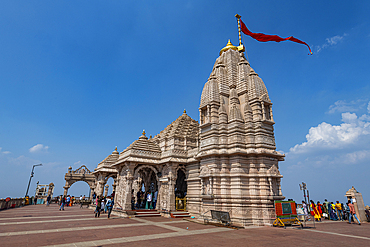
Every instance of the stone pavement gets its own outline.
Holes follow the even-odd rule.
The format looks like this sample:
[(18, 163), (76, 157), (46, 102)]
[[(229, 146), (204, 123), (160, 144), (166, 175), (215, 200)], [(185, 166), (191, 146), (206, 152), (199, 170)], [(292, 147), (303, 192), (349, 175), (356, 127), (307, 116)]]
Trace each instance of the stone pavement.
[(188, 246), (261, 246), (282, 245), (311, 246), (315, 245), (334, 246), (370, 246), (370, 224), (364, 222), (361, 226), (344, 222), (334, 222), (328, 221), (316, 224), (316, 228), (303, 229), (303, 230), (290, 227), (285, 228), (265, 227), (251, 227), (247, 229), (235, 230), (228, 228), (199, 224), (179, 219), (169, 219), (160, 217), (152, 218), (121, 218), (113, 215), (111, 219), (106, 219), (106, 214), (102, 214), (100, 218), (95, 218), (92, 210), (84, 208), (82, 209), (78, 206), (66, 207), (64, 211), (59, 211), (57, 205), (52, 205), (48, 207), (44, 205), (34, 205), (21, 208), (0, 211), (0, 246), (133, 246)]

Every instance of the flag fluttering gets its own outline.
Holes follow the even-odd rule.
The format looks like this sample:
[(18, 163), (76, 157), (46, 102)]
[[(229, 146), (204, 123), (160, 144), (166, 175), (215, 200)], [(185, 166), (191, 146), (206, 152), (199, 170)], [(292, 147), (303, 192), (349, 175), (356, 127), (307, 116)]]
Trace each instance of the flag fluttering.
[(250, 31), (242, 21), (240, 18), (241, 30), (242, 32), (247, 35), (261, 42), (275, 41), (276, 42), (287, 41), (287, 40), (302, 44), (306, 45), (308, 48), (311, 55), (312, 55), (312, 53), (311, 49), (308, 44), (292, 36), (285, 38), (283, 38), (277, 35), (269, 35), (261, 33), (254, 33)]

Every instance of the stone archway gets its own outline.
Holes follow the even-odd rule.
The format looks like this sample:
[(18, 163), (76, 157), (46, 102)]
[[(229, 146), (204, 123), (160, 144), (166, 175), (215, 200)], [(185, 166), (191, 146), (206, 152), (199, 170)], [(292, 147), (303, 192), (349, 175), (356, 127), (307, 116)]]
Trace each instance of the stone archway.
[(133, 194), (135, 198), (135, 205), (139, 208), (146, 206), (141, 204), (142, 200), (140, 198), (140, 191), (142, 191), (142, 187), (144, 187), (144, 193), (148, 191), (152, 192), (154, 196), (154, 194), (156, 190), (158, 194), (158, 174), (157, 176), (158, 171), (156, 168), (150, 165), (140, 165), (135, 168), (134, 174), (133, 189)]
[(89, 185), (90, 189), (90, 198), (91, 200), (95, 189), (95, 177), (89, 169), (84, 165), (73, 171), (71, 166), (68, 168), (68, 172), (65, 175), (66, 185), (65, 183), (64, 190), (65, 197), (68, 193), (68, 189), (76, 182), (81, 181), (85, 182)]
[(178, 170), (177, 168), (177, 173), (175, 189), (175, 196), (179, 198), (183, 198), (186, 196), (187, 192), (187, 186), (186, 171), (184, 168), (180, 168), (180, 166)]

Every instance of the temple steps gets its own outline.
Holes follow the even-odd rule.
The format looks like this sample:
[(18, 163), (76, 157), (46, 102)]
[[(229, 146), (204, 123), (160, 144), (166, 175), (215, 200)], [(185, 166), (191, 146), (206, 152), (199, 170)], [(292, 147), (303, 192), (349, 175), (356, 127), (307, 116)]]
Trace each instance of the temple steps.
[(156, 210), (135, 210), (135, 215), (133, 216), (138, 217), (161, 217), (161, 214)]
[(172, 211), (174, 212), (170, 212), (170, 216), (173, 218), (179, 218), (190, 217), (190, 214), (186, 211)]

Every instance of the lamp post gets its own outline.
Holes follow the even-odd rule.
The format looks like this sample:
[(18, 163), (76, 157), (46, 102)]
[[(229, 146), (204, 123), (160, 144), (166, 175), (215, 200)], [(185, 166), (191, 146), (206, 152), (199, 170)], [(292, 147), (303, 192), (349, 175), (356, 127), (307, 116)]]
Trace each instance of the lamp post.
[(42, 166), (42, 164), (36, 164), (38, 165), (33, 165), (29, 181), (25, 197), (27, 197), (31, 181), (32, 178), (34, 174), (34, 172), (33, 172), (35, 167), (38, 166)]
[(306, 183), (302, 182), (302, 184), (299, 184), (300, 190), (303, 190), (304, 197), (304, 201), (306, 202), (307, 205), (306, 189), (307, 190), (307, 194), (308, 196), (308, 192), (307, 188)]

